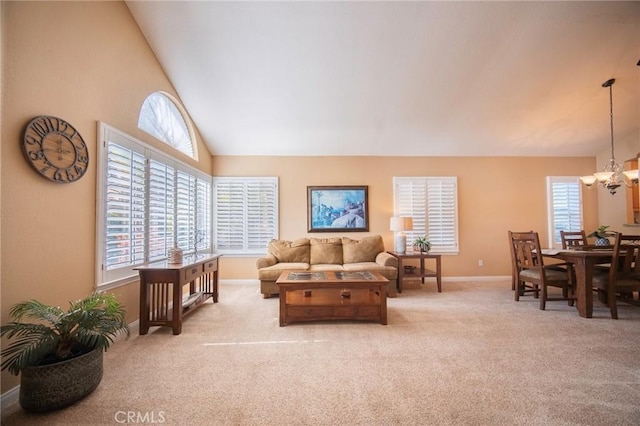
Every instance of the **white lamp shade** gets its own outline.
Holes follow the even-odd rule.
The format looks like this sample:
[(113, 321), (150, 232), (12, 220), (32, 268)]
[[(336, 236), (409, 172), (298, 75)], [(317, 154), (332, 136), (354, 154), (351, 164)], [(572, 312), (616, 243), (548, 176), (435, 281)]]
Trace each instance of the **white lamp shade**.
[(607, 181), (613, 176), (613, 172), (597, 172), (599, 173), (594, 173), (594, 175), (598, 181), (602, 182), (606, 182)]
[(390, 230), (396, 232), (400, 232), (413, 229), (413, 222), (411, 217), (403, 217), (395, 216), (390, 218)]
[(633, 170), (624, 171), (623, 174), (631, 181), (637, 181), (639, 178), (639, 170), (637, 169)]
[(396, 232), (403, 231), (404, 229), (404, 219), (401, 217), (395, 217), (395, 216), (390, 218), (390, 230)]
[(594, 175), (590, 175), (588, 176), (584, 176), (580, 177), (580, 180), (586, 185), (592, 185), (596, 182), (596, 178)]

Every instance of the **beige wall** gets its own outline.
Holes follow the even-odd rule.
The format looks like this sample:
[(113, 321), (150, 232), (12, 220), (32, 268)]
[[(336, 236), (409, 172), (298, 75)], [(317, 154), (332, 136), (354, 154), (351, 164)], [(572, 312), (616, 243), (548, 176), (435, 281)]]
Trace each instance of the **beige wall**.
[[(1, 220), (2, 238), (1, 257), (2, 323), (7, 322), (9, 307), (22, 300), (36, 298), (46, 303), (66, 306), (68, 302), (88, 294), (93, 290), (95, 279), (96, 156), (97, 121), (104, 121), (211, 174), (211, 156), (200, 139), (198, 145), (201, 161), (197, 164), (137, 129), (137, 118), (142, 102), (152, 92), (160, 89), (178, 97), (123, 2), (10, 2), (2, 1), (2, 95)], [(90, 165), (84, 177), (75, 183), (61, 185), (50, 182), (39, 176), (23, 158), (20, 145), (24, 126), (37, 115), (53, 115), (69, 121), (83, 136), (90, 152)], [(114, 290), (126, 306), (129, 322), (138, 318), (138, 289), (136, 284)], [(17, 385), (17, 378), (2, 372), (2, 393)]]
[[(505, 276), (510, 274), (510, 258), (507, 241), (507, 230), (538, 230), (542, 244), (547, 246), (546, 176), (577, 176), (594, 172), (594, 158), (553, 158), (419, 157), (415, 158), (393, 157), (215, 157), (213, 163), (214, 176), (279, 176), (280, 212), (280, 238), (293, 239), (304, 236), (322, 237), (335, 235), (330, 233), (307, 233), (306, 208), (306, 187), (316, 185), (368, 185), (370, 233), (349, 233), (352, 238), (373, 234), (381, 234), (388, 249), (393, 248), (393, 235), (389, 228), (389, 219), (393, 214), (393, 176), (458, 176), (460, 254), (453, 256), (443, 256), (443, 276)], [(255, 258), (223, 258), (221, 274), (225, 278), (256, 278)], [(584, 191), (584, 217), (586, 230), (597, 225), (597, 191)], [(484, 261), (484, 267), (477, 266), (480, 259)]]

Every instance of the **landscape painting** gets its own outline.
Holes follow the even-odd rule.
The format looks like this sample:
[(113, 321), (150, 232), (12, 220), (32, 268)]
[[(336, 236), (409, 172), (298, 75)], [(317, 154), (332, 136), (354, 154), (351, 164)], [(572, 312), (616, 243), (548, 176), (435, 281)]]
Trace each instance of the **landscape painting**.
[(368, 217), (368, 186), (307, 186), (308, 232), (365, 232), (369, 230)]

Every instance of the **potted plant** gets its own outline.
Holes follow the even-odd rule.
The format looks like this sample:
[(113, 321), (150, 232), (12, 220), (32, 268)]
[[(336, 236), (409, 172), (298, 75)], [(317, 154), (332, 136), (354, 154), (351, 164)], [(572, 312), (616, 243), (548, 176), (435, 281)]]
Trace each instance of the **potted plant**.
[(429, 252), (431, 246), (430, 242), (426, 236), (419, 236), (414, 240), (413, 245), (415, 250), (416, 249), (421, 252)]
[(598, 246), (605, 246), (610, 245), (610, 242), (608, 238), (608, 233), (605, 231), (610, 227), (608, 226), (600, 226), (594, 231), (587, 236), (589, 237), (596, 238), (596, 240), (595, 244)]
[[(110, 345), (119, 333), (124, 333), (128, 338), (130, 330), (125, 320), (125, 311), (114, 295), (100, 292), (95, 292), (80, 300), (69, 303), (69, 309), (65, 311), (59, 307), (45, 305), (35, 300), (18, 303), (10, 310), (10, 316), (14, 321), (0, 327), (0, 335), (8, 338), (11, 343), (1, 350), (2, 359), (1, 368), (15, 375), (21, 373), (20, 396), (20, 404), (26, 411), (41, 412), (62, 408), (72, 404), (92, 392), (101, 381), (103, 368), (103, 353)], [(34, 322), (23, 322), (27, 318), (35, 320)]]

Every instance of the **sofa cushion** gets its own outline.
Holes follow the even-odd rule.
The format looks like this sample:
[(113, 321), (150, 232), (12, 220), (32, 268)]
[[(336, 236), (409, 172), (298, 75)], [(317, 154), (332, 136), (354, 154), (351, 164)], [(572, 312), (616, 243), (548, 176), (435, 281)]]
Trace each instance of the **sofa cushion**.
[(337, 238), (310, 238), (310, 264), (343, 264), (343, 258), (342, 239), (335, 237)]
[(275, 281), (279, 278), (283, 271), (288, 270), (292, 270), (305, 271), (309, 269), (309, 263), (286, 263), (278, 263), (272, 266), (262, 268), (258, 270), (258, 276), (259, 280), (264, 281)]
[(301, 238), (293, 241), (280, 240), (272, 239), (269, 243), (268, 251), (275, 256), (278, 262), (291, 263), (309, 263), (310, 259), (310, 252), (309, 239), (305, 238)]
[(342, 242), (344, 263), (375, 262), (376, 257), (379, 253), (384, 252), (384, 243), (382, 237), (378, 235), (366, 237), (357, 240), (346, 237), (342, 237)]
[(344, 270), (343, 265), (339, 264), (311, 264), (309, 270), (313, 272), (328, 271), (342, 271)]

